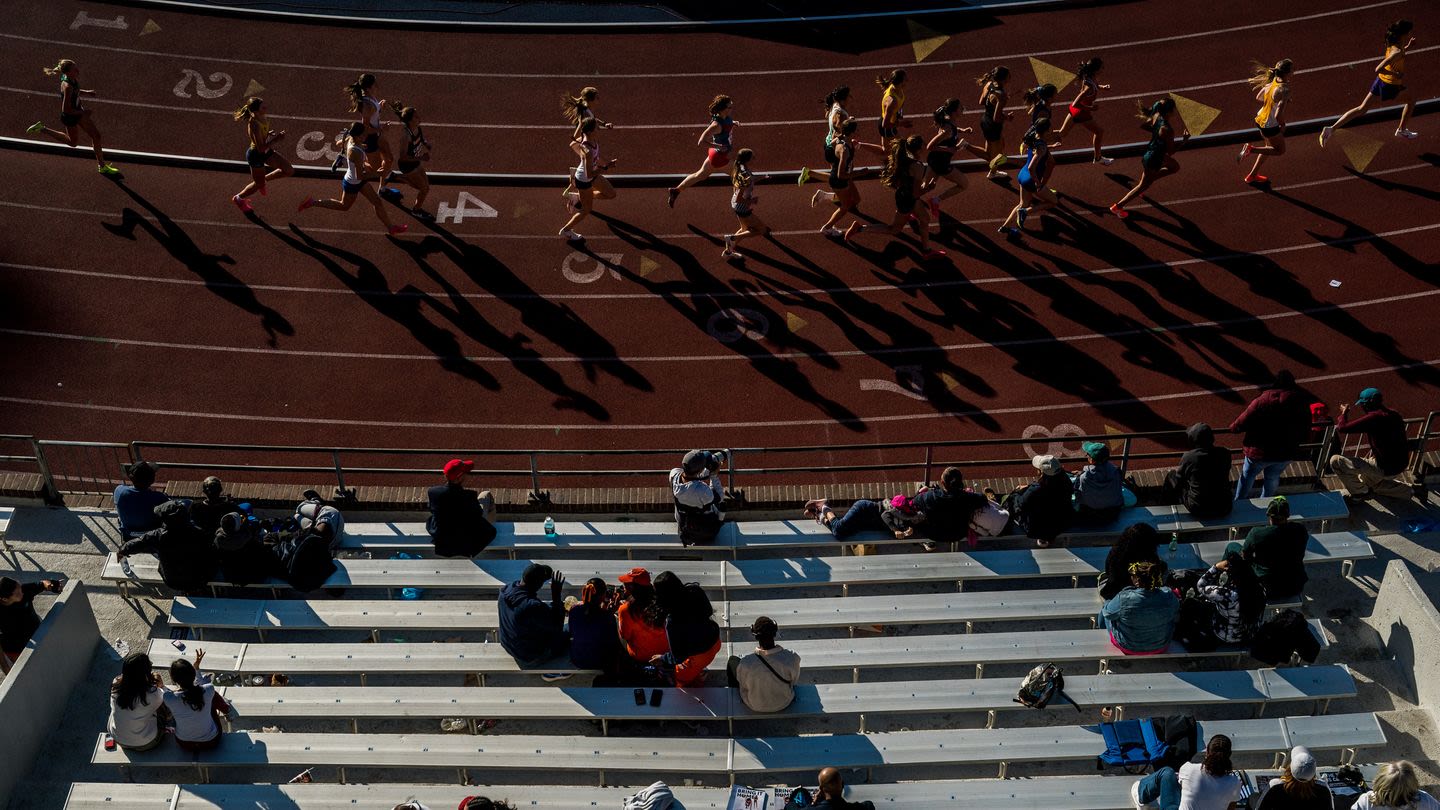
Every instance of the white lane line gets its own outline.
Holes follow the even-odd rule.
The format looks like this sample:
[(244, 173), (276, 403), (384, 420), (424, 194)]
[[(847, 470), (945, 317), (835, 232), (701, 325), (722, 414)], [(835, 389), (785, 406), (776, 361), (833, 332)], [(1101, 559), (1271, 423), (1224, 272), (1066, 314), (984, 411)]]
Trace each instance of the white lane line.
[[(1093, 409), (1258, 391), (1259, 385), (1238, 385), (1233, 387), (1205, 389), (1109, 400), (913, 414), (892, 414), (841, 419), (827, 418), (792, 420), (632, 424), (559, 424), (473, 423), (372, 420), (220, 413), (212, 411), (183, 411), (140, 407), (134, 404), (108, 405), (0, 396), (0, 402), (13, 404), (131, 415), (322, 426), (456, 430), (538, 430), (558, 432), (664, 430), (703, 430), (818, 426), (842, 424), (897, 423), (947, 419)], [(1438, 359), (1305, 377), (1296, 382), (1307, 384), (1343, 379), (1362, 378), (1416, 368), (1440, 366)]]
[[(550, 365), (608, 363), (630, 364), (770, 360), (802, 360), (813, 356), (813, 352), (772, 352), (748, 354), (734, 353), (704, 355), (512, 357), (504, 355), (461, 355), (456, 358), (446, 358), (424, 353), (383, 353), (234, 346), (128, 339), (0, 327), (0, 333), (21, 337), (94, 343), (106, 346), (125, 346), (184, 351), (199, 351), (272, 356), (293, 356), (348, 360), (376, 360), (432, 363), (442, 359), (462, 359), (469, 362), (492, 364), (523, 364), (540, 363)], [(1230, 327), (1309, 316), (1327, 312), (1412, 301), (1440, 295), (1440, 289), (1261, 315), (1105, 332), (987, 342), (983, 341), (932, 346), (888, 347), (869, 350), (823, 350), (826, 357), (855, 357), (977, 351), (1052, 344), (1068, 344), (1152, 334)]]
[[(1168, 36), (1048, 50), (931, 61), (905, 66), (912, 73), (934, 67), (944, 67), (1085, 52), (1096, 52), (1167, 43), (1242, 32), (1357, 13), (1407, 3), (1411, 0), (1382, 0), (1377, 2), (1303, 15), (1217, 29)], [(874, 64), (833, 67), (724, 71), (647, 73), (513, 73), (445, 71), (446, 78), (520, 79), (559, 80), (713, 78), (717, 77), (836, 74), (854, 71), (886, 70), (895, 67), (897, 63)], [(284, 62), (195, 54), (178, 54), (0, 32), (0, 38), (71, 48), (80, 48), (142, 56), (292, 69), (305, 69), (349, 73), (367, 71), (382, 75), (402, 75), (432, 78), (436, 76), (435, 69), (379, 68), (373, 65), (345, 66)], [(1107, 9), (1108, 13), (1123, 14), (1123, 10)]]

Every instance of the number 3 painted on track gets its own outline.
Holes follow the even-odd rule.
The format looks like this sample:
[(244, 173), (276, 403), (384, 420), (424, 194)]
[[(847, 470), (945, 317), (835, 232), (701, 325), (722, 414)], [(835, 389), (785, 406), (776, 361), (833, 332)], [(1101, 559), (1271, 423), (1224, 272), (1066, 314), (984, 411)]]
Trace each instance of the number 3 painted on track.
[[(332, 148), (330, 139), (323, 131), (314, 131), (306, 133), (296, 140), (296, 154), (299, 159), (307, 162), (324, 161), (333, 161), (340, 154)], [(320, 149), (312, 149), (309, 145), (319, 141)]]
[(228, 74), (221, 72), (216, 72), (209, 75), (208, 82), (223, 85), (218, 89), (211, 89), (198, 71), (187, 69), (182, 69), (182, 78), (174, 87), (174, 94), (181, 98), (192, 98), (186, 86), (194, 82), (196, 94), (205, 99), (214, 99), (226, 95), (233, 85), (233, 80)]
[[(1024, 429), (1022, 436), (1026, 441), (1022, 446), (1026, 456), (1032, 458), (1037, 455), (1047, 454), (1062, 457), (1066, 455), (1076, 455), (1076, 452), (1068, 450), (1063, 439), (1067, 437), (1074, 437), (1086, 435), (1084, 430), (1075, 424), (1065, 423), (1057, 426), (1052, 430), (1042, 425), (1032, 425)], [(1029, 440), (1036, 437), (1051, 439), (1043, 453), (1036, 452)]]

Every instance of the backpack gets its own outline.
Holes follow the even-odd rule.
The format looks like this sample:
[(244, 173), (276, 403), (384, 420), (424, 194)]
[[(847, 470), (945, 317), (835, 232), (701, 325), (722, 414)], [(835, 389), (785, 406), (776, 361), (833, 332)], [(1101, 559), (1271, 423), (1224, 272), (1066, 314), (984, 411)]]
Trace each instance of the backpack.
[(1307, 663), (1313, 663), (1319, 655), (1320, 646), (1303, 615), (1288, 608), (1260, 626), (1254, 637), (1250, 654), (1255, 658), (1273, 667), (1289, 660), (1297, 652)]
[(1160, 719), (1125, 720), (1100, 723), (1100, 729), (1106, 748), (1097, 758), (1097, 768), (1102, 770), (1106, 767), (1121, 767), (1131, 773), (1141, 773), (1148, 767), (1177, 767), (1193, 758), (1198, 728), (1192, 717), (1176, 715)]
[(1033, 708), (1044, 709), (1057, 694), (1069, 702), (1080, 712), (1079, 707), (1064, 692), (1064, 683), (1063, 672), (1060, 667), (1051, 662), (1035, 666), (1023, 679), (1014, 702)]
[(275, 552), (279, 562), (280, 576), (297, 591), (308, 592), (318, 589), (338, 570), (330, 553), (329, 540), (312, 531), (307, 530), (281, 540), (275, 545)]

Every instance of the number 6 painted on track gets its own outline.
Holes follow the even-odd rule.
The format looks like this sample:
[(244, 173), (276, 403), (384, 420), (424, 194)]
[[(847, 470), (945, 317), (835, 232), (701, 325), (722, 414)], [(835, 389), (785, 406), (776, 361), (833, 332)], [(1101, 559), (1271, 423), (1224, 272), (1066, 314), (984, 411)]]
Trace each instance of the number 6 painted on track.
[(181, 98), (192, 98), (187, 89), (187, 85), (193, 82), (195, 86), (195, 93), (204, 99), (214, 99), (226, 95), (233, 85), (233, 80), (228, 74), (221, 72), (216, 72), (209, 75), (208, 82), (224, 85), (218, 89), (212, 89), (206, 85), (206, 81), (199, 72), (189, 69), (182, 69), (183, 76), (174, 88), (174, 94)]

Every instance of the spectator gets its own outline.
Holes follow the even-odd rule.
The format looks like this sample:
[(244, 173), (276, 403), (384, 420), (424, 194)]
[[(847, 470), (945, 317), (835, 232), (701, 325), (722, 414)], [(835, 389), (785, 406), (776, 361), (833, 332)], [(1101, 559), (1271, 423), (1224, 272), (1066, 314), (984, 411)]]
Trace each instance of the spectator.
[(721, 647), (721, 636), (719, 627), (713, 619), (714, 610), (704, 591), (695, 583), (683, 583), (672, 571), (661, 572), (654, 582), (656, 599), (666, 618), (665, 626), (669, 651), (651, 662), (658, 678), (672, 685), (682, 687), (703, 686), (705, 670), (713, 660)]
[(845, 784), (839, 770), (833, 767), (825, 767), (818, 774), (818, 789), (813, 806), (813, 810), (874, 810), (874, 804), (869, 801), (854, 803), (847, 801), (844, 797)]
[(1172, 640), (1179, 608), (1179, 601), (1173, 590), (1163, 586), (1165, 566), (1159, 563), (1140, 562), (1130, 565), (1131, 584), (1103, 605), (1098, 625), (1109, 629), (1112, 644), (1127, 655), (1153, 654), (1165, 650)]
[(506, 800), (493, 800), (483, 796), (470, 796), (462, 799), (458, 806), (457, 810), (516, 810), (515, 806)]
[(9, 577), (0, 577), (0, 672), (8, 673), (29, 642), (42, 621), (33, 606), (33, 599), (42, 592), (60, 593), (64, 585), (64, 580), (46, 580), (23, 584)]
[(1161, 810), (1179, 810), (1182, 806), (1188, 810), (1233, 810), (1240, 794), (1241, 782), (1238, 774), (1234, 772), (1231, 760), (1232, 741), (1224, 735), (1214, 735), (1208, 742), (1201, 763), (1186, 763), (1177, 771), (1170, 767), (1163, 767), (1132, 785), (1131, 796), (1134, 807), (1138, 810), (1157, 807)]
[(954, 542), (969, 536), (973, 519), (978, 511), (985, 507), (987, 502), (984, 496), (966, 490), (963, 473), (959, 467), (949, 466), (942, 473), (938, 486), (924, 486), (914, 498), (914, 503), (925, 525), (925, 532), (931, 539), (923, 544), (927, 552), (937, 549), (936, 541)]
[(442, 471), (447, 483), (430, 487), (427, 493), (430, 514), (425, 527), (432, 538), (436, 554), (442, 557), (475, 557), (496, 537), (497, 532), (491, 521), (494, 514), (494, 498), (490, 491), (477, 492), (463, 487), (463, 479), (474, 467), (474, 461), (453, 459), (444, 465)]
[(1212, 628), (1215, 638), (1222, 644), (1237, 644), (1249, 642), (1260, 625), (1264, 612), (1266, 600), (1265, 590), (1249, 562), (1244, 559), (1241, 543), (1230, 543), (1225, 550), (1224, 558), (1201, 575), (1195, 587), (1196, 595), (1210, 604), (1214, 611)]
[(1415, 766), (1410, 761), (1399, 761), (1383, 765), (1372, 782), (1371, 790), (1361, 795), (1353, 806), (1354, 810), (1440, 810), (1440, 803), (1428, 793), (1420, 788)]
[[(499, 636), (501, 645), (523, 667), (533, 666), (565, 653), (569, 641), (564, 628), (566, 614), (560, 597), (565, 582), (563, 574), (544, 564), (532, 563), (523, 570), (521, 579), (506, 586), (499, 594)], [(538, 597), (538, 592), (547, 581), (551, 584), (551, 600), (548, 605)], [(547, 675), (547, 680), (560, 680)]]
[(324, 504), (316, 490), (306, 490), (303, 494), (304, 500), (297, 505), (294, 517), (303, 531), (313, 529), (314, 533), (322, 537), (328, 542), (332, 559), (340, 548), (344, 539), (344, 517), (337, 508)]
[(635, 664), (647, 664), (654, 658), (670, 651), (664, 625), (664, 615), (655, 599), (655, 593), (648, 570), (636, 567), (618, 577), (624, 590), (624, 599), (617, 611), (618, 628), (626, 652)]
[(220, 526), (221, 519), (228, 514), (240, 511), (238, 504), (223, 491), (223, 482), (217, 476), (208, 476), (202, 483), (202, 499), (191, 504), (190, 513), (192, 522), (205, 534), (213, 534)]
[(596, 577), (588, 580), (582, 588), (580, 601), (572, 606), (568, 612), (568, 629), (570, 637), (570, 655), (572, 663), (578, 668), (599, 670), (607, 674), (614, 674), (618, 669), (621, 643), (617, 627), (616, 610), (612, 595), (603, 579)]
[(157, 557), (159, 572), (164, 583), (173, 590), (184, 593), (202, 590), (217, 577), (218, 558), (213, 538), (202, 534), (190, 520), (187, 504), (182, 501), (166, 501), (154, 509), (161, 526), (127, 542), (116, 553), (120, 560), (141, 553), (150, 553)]
[(800, 655), (777, 645), (775, 640), (779, 626), (770, 618), (762, 616), (753, 621), (750, 629), (757, 642), (756, 650), (743, 658), (732, 657), (728, 665), (729, 685), (733, 688), (738, 688), (741, 702), (752, 711), (770, 713), (782, 711), (793, 702), (795, 685), (800, 675)]
[(1120, 538), (1107, 554), (1105, 569), (1098, 577), (1097, 586), (1102, 600), (1107, 601), (1131, 584), (1130, 565), (1137, 563), (1159, 563), (1158, 548), (1160, 537), (1158, 531), (1150, 524), (1140, 523), (1126, 528)]
[(276, 554), (264, 544), (257, 529), (258, 521), (237, 511), (224, 515), (213, 535), (222, 580), (231, 584), (243, 586), (262, 581), (280, 573)]
[(904, 495), (897, 495), (887, 501), (881, 502), (864, 499), (856, 500), (843, 516), (838, 517), (825, 499), (808, 501), (804, 508), (804, 514), (829, 529), (836, 540), (846, 540), (864, 531), (884, 531), (893, 533), (896, 539), (904, 539), (913, 536), (915, 526), (923, 524), (926, 518), (917, 510), (915, 501)]
[(1231, 425), (1229, 430), (1243, 433), (1244, 460), (1234, 496), (1235, 501), (1248, 498), (1257, 476), (1263, 476), (1261, 495), (1268, 498), (1277, 493), (1282, 474), (1289, 462), (1301, 457), (1300, 446), (1308, 436), (1310, 425), (1310, 410), (1306, 398), (1296, 385), (1293, 375), (1289, 370), (1281, 370), (1276, 373), (1273, 383), (1261, 391)]
[(1074, 481), (1076, 518), (1077, 523), (1088, 526), (1103, 526), (1116, 521), (1124, 504), (1122, 476), (1119, 469), (1110, 460), (1110, 448), (1105, 442), (1091, 442), (1083, 443), (1082, 449), (1091, 463), (1083, 467)]
[(1231, 512), (1234, 500), (1229, 478), (1233, 463), (1233, 452), (1228, 448), (1216, 447), (1213, 430), (1208, 424), (1201, 422), (1193, 425), (1185, 432), (1193, 447), (1181, 457), (1178, 468), (1168, 474), (1164, 482), (1164, 497), (1168, 503), (1178, 500), (1196, 519), (1208, 520), (1223, 518)]
[(1037, 455), (1032, 460), (1032, 464), (1040, 473), (1037, 480), (1026, 486), (1018, 488), (1008, 496), (1002, 506), (1010, 512), (1017, 527), (1042, 547), (1049, 547), (1058, 536), (1069, 528), (1076, 513), (1072, 505), (1073, 484), (1057, 457), (1050, 455)]
[(126, 539), (158, 527), (159, 523), (154, 509), (170, 499), (162, 492), (151, 489), (156, 477), (157, 467), (149, 462), (141, 461), (130, 466), (128, 473), (132, 483), (116, 486), (113, 497), (122, 538)]
[(1344, 435), (1364, 433), (1372, 455), (1363, 458), (1338, 454), (1331, 456), (1330, 465), (1348, 496), (1354, 499), (1366, 499), (1372, 494), (1409, 500), (1413, 494), (1412, 487), (1396, 479), (1408, 468), (1410, 451), (1404, 419), (1399, 413), (1385, 406), (1381, 392), (1375, 388), (1367, 388), (1362, 391), (1356, 404), (1363, 413), (1358, 416), (1351, 416), (1351, 407), (1347, 404), (1340, 407), (1336, 428), (1337, 433)]
[(216, 693), (209, 677), (201, 674), (199, 670), (205, 651), (197, 648), (194, 664), (182, 658), (172, 661), (169, 670), (173, 688), (163, 693), (164, 705), (173, 717), (175, 725), (174, 732), (177, 743), (184, 751), (196, 752), (214, 749), (221, 741), (222, 728), (219, 721), (230, 714), (230, 705)]
[(1268, 525), (1251, 529), (1243, 543), (1243, 556), (1250, 562), (1266, 593), (1271, 598), (1296, 596), (1302, 593), (1308, 576), (1303, 565), (1309, 538), (1308, 532), (1303, 525), (1289, 522), (1290, 511), (1287, 499), (1277, 495), (1267, 506)]
[(670, 481), (679, 538), (685, 546), (712, 543), (723, 526), (724, 514), (721, 508), (723, 500), (723, 488), (718, 477), (713, 475), (724, 461), (723, 453), (699, 450), (692, 450), (684, 456), (681, 467), (673, 468), (670, 473)]
[(1317, 781), (1317, 763), (1310, 751), (1303, 746), (1295, 746), (1292, 750), (1287, 764), (1283, 767), (1280, 778), (1271, 780), (1257, 810), (1333, 810), (1334, 800), (1328, 787)]
[(161, 713), (170, 716), (164, 706), (163, 683), (158, 673), (154, 673), (152, 662), (145, 652), (132, 652), (123, 659), (121, 673), (111, 682), (110, 713), (107, 729), (118, 746), (129, 751), (147, 751), (158, 747), (164, 739), (164, 731), (159, 721)]

